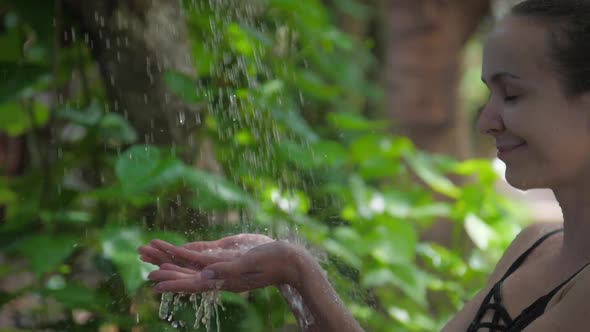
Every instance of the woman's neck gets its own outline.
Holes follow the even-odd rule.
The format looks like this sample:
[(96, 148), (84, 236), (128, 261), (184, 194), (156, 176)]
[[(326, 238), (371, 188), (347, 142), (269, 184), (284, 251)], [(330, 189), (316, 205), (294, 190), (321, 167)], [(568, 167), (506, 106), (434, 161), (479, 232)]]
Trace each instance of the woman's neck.
[(562, 210), (564, 221), (564, 235), (562, 249), (562, 256), (573, 264), (581, 261), (590, 261), (590, 241), (588, 241), (590, 234), (590, 204), (588, 204), (590, 197), (590, 176), (570, 182), (570, 184), (561, 186), (553, 189), (554, 194)]

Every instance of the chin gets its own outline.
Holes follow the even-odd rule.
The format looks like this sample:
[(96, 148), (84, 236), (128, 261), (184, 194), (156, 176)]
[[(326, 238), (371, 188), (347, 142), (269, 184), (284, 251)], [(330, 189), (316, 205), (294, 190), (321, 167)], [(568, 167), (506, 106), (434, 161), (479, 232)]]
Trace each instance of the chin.
[(523, 191), (534, 189), (546, 188), (547, 187), (533, 180), (529, 177), (523, 176), (519, 176), (507, 171), (505, 177), (508, 184), (517, 189)]

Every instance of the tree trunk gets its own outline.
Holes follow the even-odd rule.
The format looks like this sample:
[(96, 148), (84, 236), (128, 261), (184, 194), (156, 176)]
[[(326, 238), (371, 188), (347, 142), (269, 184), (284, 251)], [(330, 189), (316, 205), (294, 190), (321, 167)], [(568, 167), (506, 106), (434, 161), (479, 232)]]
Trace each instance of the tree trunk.
[(180, 2), (176, 0), (137, 0), (123, 1), (119, 0), (87, 1), (65, 0), (67, 12), (76, 19), (85, 32), (83, 36), (99, 66), (112, 109), (123, 114), (137, 131), (141, 142), (150, 144), (189, 147), (189, 155), (194, 155), (196, 146), (193, 135), (200, 122), (199, 110), (174, 95), (166, 86), (164, 76), (166, 70), (174, 70), (193, 77), (197, 75), (192, 59), (187, 30)]
[[(490, 0), (389, 0), (382, 2), (384, 24), (385, 58), (385, 83), (388, 109), (388, 113), (394, 124), (397, 133), (407, 136), (420, 148), (435, 153), (447, 154), (462, 159), (470, 156), (469, 122), (465, 113), (460, 110), (458, 89), (461, 77), (462, 50), (466, 42), (490, 9)], [(451, 234), (449, 224), (442, 221), (424, 237), (446, 244), (450, 244)]]
[[(65, 7), (65, 12), (83, 31), (77, 38), (83, 38), (99, 67), (109, 101), (110, 109), (123, 115), (137, 132), (140, 143), (152, 144), (178, 151), (181, 158), (198, 168), (220, 174), (222, 170), (215, 157), (212, 144), (205, 138), (198, 136), (203, 110), (182, 100), (169, 89), (165, 81), (165, 71), (172, 70), (196, 78), (197, 74), (193, 62), (187, 27), (180, 0), (111, 0), (93, 1), (63, 0)], [(162, 218), (166, 228), (186, 230), (188, 224), (193, 228), (201, 229), (209, 224), (208, 217), (186, 207), (192, 205), (187, 201), (190, 197), (184, 193), (170, 206), (153, 211), (155, 207), (146, 207), (145, 216), (150, 224), (156, 218)], [(76, 39), (74, 30), (64, 29), (67, 38)]]

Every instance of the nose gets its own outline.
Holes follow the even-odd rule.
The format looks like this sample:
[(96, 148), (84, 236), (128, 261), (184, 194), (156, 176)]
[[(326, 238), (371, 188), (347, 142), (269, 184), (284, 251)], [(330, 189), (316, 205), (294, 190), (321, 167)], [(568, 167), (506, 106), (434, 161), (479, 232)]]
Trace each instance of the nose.
[(478, 117), (477, 124), (477, 128), (480, 133), (486, 135), (496, 136), (504, 131), (505, 129), (504, 123), (501, 114), (500, 109), (494, 105), (493, 101), (489, 101), (484, 107), (481, 111)]

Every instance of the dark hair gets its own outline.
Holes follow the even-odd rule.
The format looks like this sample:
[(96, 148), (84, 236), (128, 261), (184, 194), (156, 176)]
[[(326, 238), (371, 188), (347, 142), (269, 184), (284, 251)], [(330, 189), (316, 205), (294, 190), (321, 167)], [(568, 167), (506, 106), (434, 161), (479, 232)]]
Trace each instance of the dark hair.
[(590, 91), (590, 0), (525, 0), (512, 8), (511, 14), (531, 18), (546, 26), (550, 34), (549, 38), (550, 56), (556, 66), (556, 70), (561, 77), (564, 91), (567, 95), (576, 96)]

